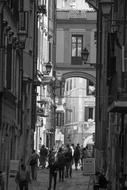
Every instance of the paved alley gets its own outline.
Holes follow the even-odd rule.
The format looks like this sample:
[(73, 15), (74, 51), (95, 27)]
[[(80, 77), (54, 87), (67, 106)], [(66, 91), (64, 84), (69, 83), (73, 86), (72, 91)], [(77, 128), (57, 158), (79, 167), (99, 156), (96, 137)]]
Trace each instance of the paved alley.
[[(73, 174), (71, 179), (69, 178), (65, 178), (64, 182), (59, 182), (58, 180), (58, 176), (57, 179), (57, 183), (56, 190), (66, 190), (64, 189), (69, 190), (88, 190), (89, 176), (84, 176), (81, 170), (76, 170), (78, 171), (73, 170)], [(47, 190), (48, 188), (48, 178), (49, 170), (47, 169), (43, 169), (38, 171), (38, 177), (37, 181), (33, 181), (29, 188), (31, 190)], [(92, 185), (91, 187), (90, 185), (89, 190), (93, 190)]]

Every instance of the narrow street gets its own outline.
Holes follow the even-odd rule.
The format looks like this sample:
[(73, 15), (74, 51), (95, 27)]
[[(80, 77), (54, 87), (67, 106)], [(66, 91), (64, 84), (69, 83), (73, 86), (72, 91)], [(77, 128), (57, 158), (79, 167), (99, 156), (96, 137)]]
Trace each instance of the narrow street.
[[(73, 169), (73, 173), (72, 178), (65, 178), (64, 182), (59, 182), (58, 179), (58, 175), (57, 177), (57, 181), (56, 190), (66, 190), (64, 189), (69, 190), (88, 190), (89, 176), (84, 176), (82, 171), (80, 169), (76, 171), (76, 170)], [(32, 181), (32, 183), (30, 185), (29, 189), (32, 190), (47, 190), (48, 188), (48, 180), (49, 170), (47, 169), (42, 169), (38, 170), (38, 177), (37, 181)], [(92, 185), (90, 185), (89, 190), (93, 190)]]

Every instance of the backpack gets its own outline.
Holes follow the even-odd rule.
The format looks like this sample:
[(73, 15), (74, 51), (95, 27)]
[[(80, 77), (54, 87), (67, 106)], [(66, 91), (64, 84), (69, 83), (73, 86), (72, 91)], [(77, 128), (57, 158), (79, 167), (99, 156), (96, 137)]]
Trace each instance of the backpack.
[(31, 159), (30, 164), (30, 166), (35, 165), (37, 162), (36, 158), (32, 158), (34, 159)]
[(30, 164), (30, 166), (37, 164), (37, 155), (35, 154), (33, 155), (32, 156), (32, 157), (29, 164)]
[(57, 158), (58, 158), (57, 162), (61, 165), (65, 165), (65, 157), (64, 153), (58, 153)]

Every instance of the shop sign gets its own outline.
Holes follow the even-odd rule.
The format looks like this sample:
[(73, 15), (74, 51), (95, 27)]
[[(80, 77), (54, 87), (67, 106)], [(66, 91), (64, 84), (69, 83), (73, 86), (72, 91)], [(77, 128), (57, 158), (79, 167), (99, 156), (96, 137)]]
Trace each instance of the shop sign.
[(83, 175), (90, 175), (95, 174), (95, 158), (87, 158), (83, 160)]

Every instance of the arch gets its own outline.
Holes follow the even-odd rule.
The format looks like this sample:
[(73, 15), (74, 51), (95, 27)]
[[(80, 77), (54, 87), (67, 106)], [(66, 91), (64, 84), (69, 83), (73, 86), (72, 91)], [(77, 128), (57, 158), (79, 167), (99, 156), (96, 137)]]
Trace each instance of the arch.
[(92, 75), (85, 72), (77, 71), (71, 71), (73, 72), (68, 72), (63, 74), (62, 77), (64, 79), (75, 77), (81, 77), (87, 79), (91, 81), (95, 84), (96, 83), (96, 79), (95, 76)]

